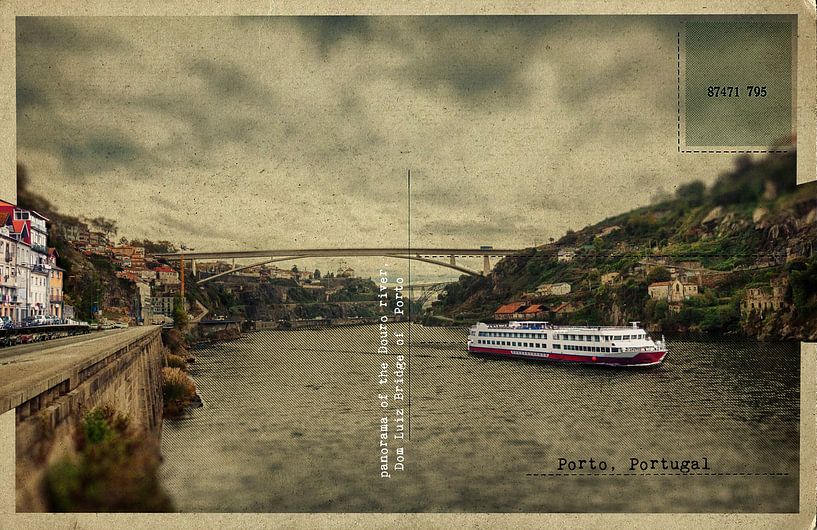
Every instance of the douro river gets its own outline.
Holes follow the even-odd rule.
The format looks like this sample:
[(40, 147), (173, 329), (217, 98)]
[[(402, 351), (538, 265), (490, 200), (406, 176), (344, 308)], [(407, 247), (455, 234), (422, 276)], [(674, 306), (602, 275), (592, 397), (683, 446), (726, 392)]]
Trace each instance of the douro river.
[[(384, 359), (394, 371), (395, 356), (378, 353), (378, 326), (258, 332), (195, 352), (197, 360), (191, 371), (205, 404), (180, 421), (164, 421), (162, 477), (179, 510), (189, 512), (566, 512), (785, 512), (798, 510), (799, 454), (799, 344), (668, 341), (670, 353), (662, 366), (647, 370), (627, 370), (470, 356), (465, 350), (466, 329), (412, 327), (412, 331), (410, 439), (394, 440), (395, 424), (391, 424), (388, 461), (390, 478), (381, 477), (381, 417), (379, 373)], [(402, 447), (405, 471), (394, 471), (398, 447)], [(394, 330), (407, 331), (407, 324), (390, 324)]]

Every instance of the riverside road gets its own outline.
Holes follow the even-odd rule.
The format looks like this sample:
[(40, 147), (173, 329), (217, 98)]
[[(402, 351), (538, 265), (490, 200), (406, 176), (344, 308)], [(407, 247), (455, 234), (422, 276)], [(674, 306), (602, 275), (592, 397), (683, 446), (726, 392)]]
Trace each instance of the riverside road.
[(94, 334), (56, 339), (52, 341), (26, 344), (4, 348), (0, 353), (0, 413), (14, 408), (31, 397), (55, 385), (78, 367), (83, 367), (94, 363), (99, 355), (122, 347), (133, 342), (153, 328), (149, 326), (99, 332)]

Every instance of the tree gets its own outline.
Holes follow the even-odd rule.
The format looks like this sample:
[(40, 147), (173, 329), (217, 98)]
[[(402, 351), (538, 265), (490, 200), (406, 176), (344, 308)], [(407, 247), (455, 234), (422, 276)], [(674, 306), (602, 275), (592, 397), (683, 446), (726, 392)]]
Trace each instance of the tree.
[(561, 244), (570, 245), (577, 243), (578, 239), (578, 234), (574, 230), (568, 229), (564, 236), (560, 239)]
[(676, 192), (676, 197), (680, 200), (691, 206), (698, 206), (704, 203), (706, 191), (706, 187), (703, 182), (697, 180), (686, 184), (679, 186)]
[(162, 253), (172, 253), (177, 251), (175, 245), (168, 241), (164, 240), (155, 242), (145, 239), (141, 241), (137, 240), (130, 241), (133, 246), (141, 246), (145, 248), (146, 252), (151, 254)]
[(103, 217), (98, 217), (91, 220), (90, 224), (99, 230), (105, 233), (109, 238), (111, 234), (116, 234), (117, 230), (117, 225), (116, 221), (107, 219)]
[(290, 270), (294, 273), (298, 273), (299, 271), (297, 265), (293, 265), (292, 269)]
[(314, 272), (314, 278), (317, 279), (321, 279), (321, 274), (320, 270), (316, 268)]
[(180, 295), (175, 298), (173, 307), (172, 316), (175, 328), (179, 329), (183, 329), (188, 322), (188, 316), (184, 306), (184, 303)]
[(662, 266), (658, 266), (653, 269), (648, 275), (646, 279), (648, 283), (652, 283), (662, 281), (671, 281), (671, 275), (669, 270)]

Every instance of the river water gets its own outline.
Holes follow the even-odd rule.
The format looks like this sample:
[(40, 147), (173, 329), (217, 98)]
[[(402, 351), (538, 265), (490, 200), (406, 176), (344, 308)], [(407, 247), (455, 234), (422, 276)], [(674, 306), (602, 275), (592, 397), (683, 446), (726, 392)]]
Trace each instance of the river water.
[[(797, 512), (798, 506), (799, 458), (799, 344), (668, 341), (670, 353), (661, 367), (636, 371), (470, 356), (464, 349), (467, 330), (412, 326), (410, 440), (389, 440), (389, 466), (394, 466), (397, 447), (404, 446), (406, 471), (391, 471), (391, 478), (380, 478), (379, 425), (382, 414), (378, 400), (380, 362), (388, 361), (393, 370), (395, 358), (377, 354), (377, 326), (289, 331), (261, 331), (198, 351), (192, 373), (205, 404), (184, 419), (164, 422), (162, 478), (178, 509), (187, 512), (449, 512)], [(631, 460), (695, 460), (710, 467), (682, 475), (676, 470), (630, 468)], [(607, 470), (558, 470), (559, 459), (605, 461)], [(392, 331), (406, 331), (408, 324), (393, 324)]]

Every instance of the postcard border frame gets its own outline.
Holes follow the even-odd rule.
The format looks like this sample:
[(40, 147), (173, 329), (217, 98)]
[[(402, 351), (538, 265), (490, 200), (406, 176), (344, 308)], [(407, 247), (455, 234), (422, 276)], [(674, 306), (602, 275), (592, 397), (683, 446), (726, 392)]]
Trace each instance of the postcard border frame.
[[(757, 0), (740, 3), (722, 0), (706, 2), (621, 0), (594, 4), (579, 1), (559, 2), (555, 0), (527, 1), (471, 2), (460, 0), (446, 4), (439, 1), (412, 6), (388, 6), (360, 0), (342, 0), (329, 9), (319, 1), (246, 2), (175, 0), (167, 2), (144, 0), (113, 6), (99, 0), (24, 2), (16, 0), (0, 4), (0, 85), (0, 114), (0, 187), (4, 199), (16, 201), (15, 16), (171, 16), (360, 14), (395, 15), (440, 14), (619, 15), (769, 14), (797, 14), (796, 92), (797, 140), (797, 184), (817, 179), (817, 74), (817, 64), (814, 60), (816, 27), (815, 6), (806, 0), (794, 1)], [(801, 343), (800, 484), (800, 512), (796, 514), (551, 514), (289, 514), (10, 514), (14, 506), (14, 412), (10, 411), (0, 416), (0, 477), (8, 478), (0, 483), (0, 521), (13, 520), (18, 526), (27, 528), (52, 527), (55, 523), (93, 529), (176, 524), (187, 521), (197, 526), (240, 528), (248, 526), (319, 526), (333, 528), (355, 524), (369, 529), (398, 525), (418, 527), (454, 524), (470, 527), (501, 524), (524, 528), (552, 525), (581, 527), (600, 522), (611, 528), (654, 527), (683, 528), (693, 525), (708, 527), (744, 527), (749, 524), (767, 526), (813, 527), (817, 502), (817, 461), (815, 454), (817, 399), (817, 344)]]

